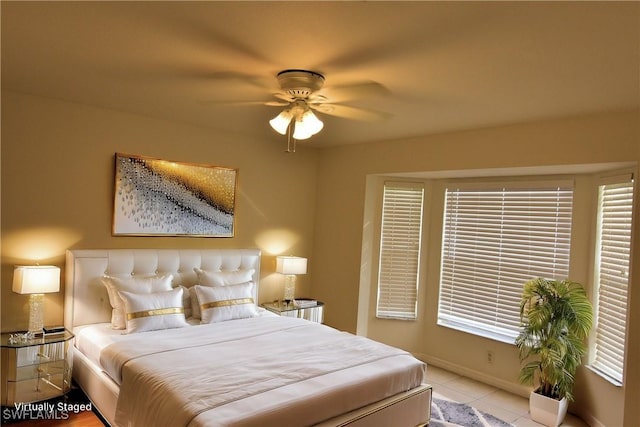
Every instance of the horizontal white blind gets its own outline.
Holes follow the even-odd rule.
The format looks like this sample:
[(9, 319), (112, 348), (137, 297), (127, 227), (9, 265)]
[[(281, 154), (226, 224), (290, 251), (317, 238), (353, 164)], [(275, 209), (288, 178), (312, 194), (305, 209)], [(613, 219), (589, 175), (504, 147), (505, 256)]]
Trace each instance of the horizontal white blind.
[(560, 184), (498, 186), (489, 183), (483, 188), (447, 188), (443, 235), (438, 320), (438, 324), (506, 342), (513, 343), (520, 327), (519, 306), (524, 282), (536, 277), (564, 278), (568, 275), (573, 195), (572, 182)]
[(417, 314), (417, 298), (421, 241), (424, 186), (419, 183), (386, 182), (384, 187), (383, 200), (377, 300), (377, 316), (382, 317), (404, 319), (415, 319)]
[(599, 190), (598, 227), (596, 266), (597, 292), (595, 339), (595, 351), (592, 366), (618, 383), (622, 383), (625, 352), (625, 343), (629, 278), (633, 200), (633, 182), (629, 180), (621, 183), (600, 185)]

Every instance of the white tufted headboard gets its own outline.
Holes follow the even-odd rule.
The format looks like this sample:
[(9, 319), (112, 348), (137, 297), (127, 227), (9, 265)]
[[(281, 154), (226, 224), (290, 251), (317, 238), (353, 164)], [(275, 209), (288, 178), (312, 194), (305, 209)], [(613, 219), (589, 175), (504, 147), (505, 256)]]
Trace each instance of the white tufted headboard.
[(193, 269), (197, 267), (204, 270), (229, 271), (255, 269), (253, 279), (256, 285), (254, 299), (258, 304), (258, 294), (260, 271), (260, 249), (103, 249), (99, 250), (68, 250), (66, 254), (66, 270), (64, 324), (67, 329), (72, 331), (74, 327), (87, 324), (111, 322), (111, 308), (106, 290), (101, 280), (104, 274), (116, 276), (135, 275), (173, 274), (173, 285), (193, 286), (198, 278)]

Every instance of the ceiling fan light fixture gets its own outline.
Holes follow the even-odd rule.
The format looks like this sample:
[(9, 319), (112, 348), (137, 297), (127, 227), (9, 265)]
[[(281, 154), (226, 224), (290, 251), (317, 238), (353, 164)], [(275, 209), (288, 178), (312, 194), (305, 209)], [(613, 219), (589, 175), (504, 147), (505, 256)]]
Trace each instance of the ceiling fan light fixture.
[(289, 125), (293, 117), (293, 115), (290, 110), (284, 110), (277, 116), (268, 122), (274, 130), (280, 134), (285, 135), (287, 131)]
[(295, 141), (307, 139), (321, 131), (325, 125), (309, 108), (317, 108), (317, 104), (327, 100), (321, 95), (316, 95), (313, 99), (309, 98), (316, 92), (321, 89), (324, 83), (324, 76), (316, 72), (298, 69), (289, 69), (279, 72), (277, 77), (282, 92), (275, 94), (277, 98), (289, 102), (288, 107), (276, 117), (269, 121), (272, 128), (282, 135), (288, 134), (288, 143), (287, 152), (295, 152)]

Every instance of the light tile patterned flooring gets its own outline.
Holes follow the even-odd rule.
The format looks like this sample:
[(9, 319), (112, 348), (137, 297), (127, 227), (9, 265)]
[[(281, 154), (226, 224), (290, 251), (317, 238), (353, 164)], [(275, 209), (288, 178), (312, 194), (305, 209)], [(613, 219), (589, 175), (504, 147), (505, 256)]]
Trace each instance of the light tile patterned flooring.
[[(427, 370), (427, 383), (432, 385), (434, 393), (455, 401), (468, 404), (482, 411), (495, 416), (518, 427), (541, 427), (538, 423), (531, 420), (528, 411), (528, 399), (523, 397), (506, 392), (497, 388), (442, 369), (429, 364)], [(571, 414), (567, 415), (561, 427), (587, 427), (586, 422)]]

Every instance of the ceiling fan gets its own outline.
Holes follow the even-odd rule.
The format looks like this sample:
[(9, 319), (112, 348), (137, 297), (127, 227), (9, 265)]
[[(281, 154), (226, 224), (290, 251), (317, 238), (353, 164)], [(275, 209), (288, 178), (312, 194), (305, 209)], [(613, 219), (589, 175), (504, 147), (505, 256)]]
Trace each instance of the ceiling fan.
[[(316, 134), (323, 128), (324, 124), (313, 112), (313, 110), (326, 114), (346, 118), (362, 120), (378, 120), (390, 116), (385, 113), (333, 103), (324, 95), (318, 92), (324, 87), (325, 78), (321, 73), (302, 69), (286, 69), (276, 75), (281, 90), (273, 94), (280, 101), (268, 101), (264, 105), (285, 107), (283, 111), (269, 122), (272, 128), (282, 135), (288, 134), (288, 143), (287, 152), (295, 152), (295, 144), (297, 140), (307, 139)], [(366, 82), (355, 86), (348, 87), (342, 89), (353, 95), (378, 92), (385, 89), (380, 84), (373, 82)], [(341, 88), (336, 88), (337, 92)]]
[(324, 76), (316, 72), (304, 70), (291, 69), (279, 72), (277, 78), (281, 91), (273, 95), (282, 102), (269, 102), (268, 105), (287, 107), (277, 116), (269, 122), (272, 128), (284, 136), (293, 126), (293, 140), (299, 140), (307, 139), (319, 132), (324, 125), (311, 110), (316, 109), (322, 110), (322, 103), (327, 101), (326, 97), (317, 93), (324, 84)]

